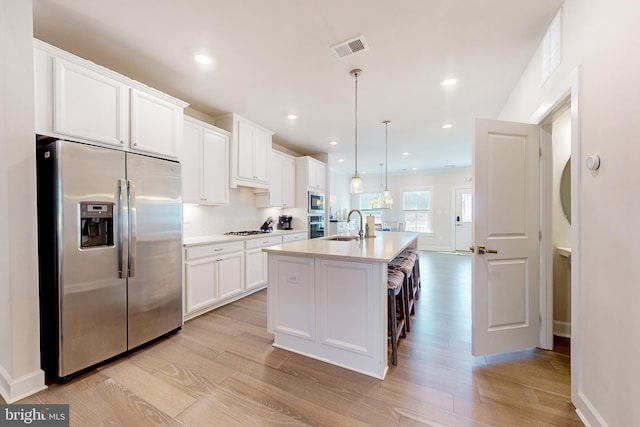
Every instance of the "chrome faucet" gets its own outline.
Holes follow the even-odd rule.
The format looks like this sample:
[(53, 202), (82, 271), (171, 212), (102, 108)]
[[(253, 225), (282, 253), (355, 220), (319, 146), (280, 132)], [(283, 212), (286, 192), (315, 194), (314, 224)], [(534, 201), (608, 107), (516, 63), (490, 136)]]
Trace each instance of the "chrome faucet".
[(363, 239), (363, 217), (361, 211), (357, 209), (353, 209), (351, 210), (350, 210), (347, 216), (347, 223), (349, 223), (351, 214), (355, 212), (359, 215), (360, 222), (359, 225), (359, 230), (358, 235), (361, 240)]

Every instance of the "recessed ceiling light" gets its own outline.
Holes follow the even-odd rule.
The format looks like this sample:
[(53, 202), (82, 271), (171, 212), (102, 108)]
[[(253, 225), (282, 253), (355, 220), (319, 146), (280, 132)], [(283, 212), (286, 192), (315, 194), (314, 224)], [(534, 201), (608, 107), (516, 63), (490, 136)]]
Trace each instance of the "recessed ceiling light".
[(403, 156), (407, 156), (411, 153), (407, 152), (403, 152), (402, 154)]
[(332, 141), (331, 140), (330, 145), (337, 145), (338, 144), (337, 141)]
[(443, 130), (444, 129), (448, 129), (453, 127), (453, 124), (451, 123), (446, 123), (442, 125)]
[(344, 162), (344, 159), (339, 159), (338, 162)]
[(450, 78), (443, 80), (440, 84), (443, 86), (450, 86), (454, 85), (457, 81), (457, 79), (455, 78)]
[(415, 167), (413, 167), (412, 170), (414, 170), (414, 171), (418, 169)]
[(297, 119), (297, 115), (291, 114), (290, 113), (287, 117), (288, 119), (293, 120)]
[(367, 173), (366, 170), (362, 170), (361, 173), (362, 174), (366, 174)]
[(205, 55), (201, 54), (198, 54), (194, 57), (197, 62), (201, 64), (210, 64), (212, 61), (213, 60), (209, 57)]

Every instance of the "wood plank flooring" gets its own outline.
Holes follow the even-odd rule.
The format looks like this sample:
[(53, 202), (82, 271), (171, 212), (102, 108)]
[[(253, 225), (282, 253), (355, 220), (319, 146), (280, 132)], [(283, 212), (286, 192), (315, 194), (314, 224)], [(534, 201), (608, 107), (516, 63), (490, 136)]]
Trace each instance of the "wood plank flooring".
[(408, 337), (400, 341), (398, 366), (390, 368), (387, 378), (382, 381), (272, 347), (272, 336), (266, 332), (266, 290), (187, 322), (181, 332), (92, 371), (64, 385), (51, 384), (48, 389), (16, 403), (70, 403), (71, 426), (262, 426), (266, 425), (397, 426), (582, 426), (570, 401), (570, 361), (567, 352), (551, 352), (535, 349), (514, 353), (482, 357), (471, 357), (471, 269), (469, 256), (424, 252), (420, 259), (423, 282), (422, 291)]

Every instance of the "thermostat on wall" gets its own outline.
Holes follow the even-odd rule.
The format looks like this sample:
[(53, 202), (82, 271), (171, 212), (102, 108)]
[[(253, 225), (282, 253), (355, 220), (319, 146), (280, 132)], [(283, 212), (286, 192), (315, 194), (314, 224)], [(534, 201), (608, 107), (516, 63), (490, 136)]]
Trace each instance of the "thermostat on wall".
[(592, 155), (587, 157), (586, 162), (586, 167), (590, 170), (596, 170), (599, 168), (600, 164), (600, 159), (598, 155), (596, 154), (597, 155)]

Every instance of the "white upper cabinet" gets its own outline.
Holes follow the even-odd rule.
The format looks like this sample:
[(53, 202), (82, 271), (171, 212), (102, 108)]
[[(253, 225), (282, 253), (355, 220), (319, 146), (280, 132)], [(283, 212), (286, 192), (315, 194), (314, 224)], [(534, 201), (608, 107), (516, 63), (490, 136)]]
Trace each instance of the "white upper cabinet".
[(184, 117), (183, 147), (181, 159), (182, 167), (183, 202), (210, 205), (227, 205), (229, 201), (229, 176), (228, 172), (229, 164), (229, 140), (230, 134), (226, 131), (192, 118)]
[(296, 158), (296, 171), (298, 183), (307, 187), (305, 191), (309, 190), (312, 191), (318, 190), (323, 192), (326, 188), (326, 177), (327, 167), (325, 163), (308, 156)]
[(60, 58), (52, 58), (54, 79), (53, 86), (54, 112), (53, 117), (53, 131), (62, 135), (81, 138), (116, 146), (122, 146), (128, 142), (127, 127), (127, 120), (129, 104), (128, 93), (128, 87), (124, 84), (93, 71)]
[(178, 159), (182, 137), (183, 108), (148, 93), (135, 89), (131, 89), (131, 95), (130, 150), (151, 154), (158, 154), (164, 157)]
[(271, 160), (269, 186), (268, 192), (258, 193), (255, 194), (256, 200), (256, 207), (262, 208), (271, 207), (295, 207), (295, 158), (275, 150), (271, 154)]
[(34, 40), (35, 117), (37, 134), (109, 146), (170, 159), (178, 159), (182, 142), (182, 130), (183, 110), (188, 104), (126, 77), (38, 40)]
[(216, 117), (216, 125), (231, 132), (232, 136), (230, 167), (230, 184), (231, 188), (242, 186), (267, 189), (269, 185), (270, 171), (270, 161), (273, 132), (234, 113)]

